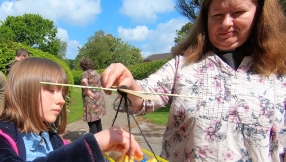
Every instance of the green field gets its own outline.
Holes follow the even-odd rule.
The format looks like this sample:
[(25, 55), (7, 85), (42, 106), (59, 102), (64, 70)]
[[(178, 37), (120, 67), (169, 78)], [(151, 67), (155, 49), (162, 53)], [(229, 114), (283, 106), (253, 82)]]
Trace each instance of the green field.
[(71, 101), (70, 106), (66, 109), (68, 109), (68, 124), (74, 122), (75, 122), (82, 119), (83, 115), (83, 105), (81, 93), (81, 88), (73, 88), (72, 91)]
[[(68, 124), (82, 119), (83, 115), (83, 104), (81, 94), (81, 88), (73, 88), (72, 91), (71, 102), (69, 107), (68, 108)], [(164, 107), (166, 108), (161, 108), (153, 112), (140, 117), (141, 120), (145, 120), (152, 123), (159, 125), (166, 125), (170, 108), (168, 107)]]
[(143, 118), (149, 122), (159, 125), (166, 125), (167, 123), (169, 112), (170, 107), (169, 106), (167, 107), (161, 108), (151, 113), (149, 113), (141, 117)]

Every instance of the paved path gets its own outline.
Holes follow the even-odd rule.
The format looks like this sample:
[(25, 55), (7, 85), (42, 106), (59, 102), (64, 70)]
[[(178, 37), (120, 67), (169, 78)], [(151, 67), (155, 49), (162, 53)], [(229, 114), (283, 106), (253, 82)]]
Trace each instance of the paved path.
[[(147, 140), (151, 146), (152, 149), (156, 155), (159, 155), (161, 150), (161, 146), (162, 136), (165, 130), (165, 126), (160, 126), (144, 122), (145, 121), (138, 121), (140, 127)], [(68, 125), (67, 126), (67, 133), (63, 135), (63, 138), (67, 139), (71, 141), (72, 141), (83, 135), (89, 131), (87, 123), (80, 120), (80, 121), (72, 123)], [(113, 119), (114, 119), (116, 111), (113, 108), (113, 103), (115, 99), (118, 96), (115, 94), (109, 95), (111, 96), (106, 95), (105, 97), (107, 113), (102, 119), (102, 123), (103, 129), (105, 129), (111, 127)], [(130, 116), (131, 129), (131, 133), (133, 134), (140, 145), (143, 148), (149, 151), (151, 151), (150, 150), (139, 130), (133, 118)], [(115, 122), (115, 125), (117, 125), (121, 126), (124, 130), (128, 131), (128, 126), (127, 117), (126, 113), (119, 113), (117, 118)]]

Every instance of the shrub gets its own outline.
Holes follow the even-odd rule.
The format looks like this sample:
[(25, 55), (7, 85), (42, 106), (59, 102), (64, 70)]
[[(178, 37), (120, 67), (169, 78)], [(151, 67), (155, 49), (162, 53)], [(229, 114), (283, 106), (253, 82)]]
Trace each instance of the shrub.
[(169, 60), (158, 60), (160, 61), (147, 62), (135, 65), (129, 66), (128, 68), (131, 72), (134, 78), (138, 80), (140, 80), (146, 78), (150, 75), (155, 72), (167, 62)]
[(80, 70), (73, 70), (71, 71), (73, 75), (74, 83), (76, 85), (80, 85), (81, 84), (82, 72), (84, 71)]
[(53, 55), (50, 54), (46, 52), (44, 52), (38, 49), (32, 48), (28, 46), (22, 45), (23, 44), (8, 41), (6, 42), (0, 40), (0, 69), (5, 75), (6, 73), (5, 65), (9, 62), (9, 61), (14, 59), (15, 57), (16, 50), (19, 48), (23, 48), (26, 49), (31, 57), (38, 57), (50, 59), (56, 62), (64, 69), (66, 73), (70, 84), (72, 84), (74, 83), (72, 74), (69, 67), (68, 66), (64, 61), (59, 59)]
[[(5, 75), (6, 73), (5, 65), (7, 64), (7, 63), (15, 58), (15, 54), (17, 49), (19, 48), (23, 48), (27, 50), (29, 52), (29, 56), (32, 57), (38, 57), (50, 59), (54, 61), (60, 65), (63, 68), (67, 75), (69, 84), (74, 84), (74, 82), (72, 74), (69, 67), (68, 66), (64, 61), (59, 59), (53, 55), (50, 54), (46, 52), (40, 51), (42, 50), (37, 49), (17, 43), (9, 41), (3, 41), (1, 38), (0, 40), (0, 69)], [(66, 101), (67, 105), (69, 105), (70, 101), (70, 97), (68, 97), (67, 96)], [(71, 92), (71, 88), (70, 88), (68, 96), (70, 96), (72, 91)]]

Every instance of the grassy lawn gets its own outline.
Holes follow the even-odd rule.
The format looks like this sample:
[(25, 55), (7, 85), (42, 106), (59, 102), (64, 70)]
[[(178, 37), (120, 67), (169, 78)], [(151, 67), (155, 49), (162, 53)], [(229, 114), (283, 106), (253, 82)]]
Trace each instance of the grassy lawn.
[[(68, 124), (82, 119), (83, 115), (83, 104), (81, 94), (81, 88), (73, 88), (72, 90), (71, 103), (69, 107), (68, 108), (69, 112), (68, 113)], [(166, 125), (169, 113), (169, 111), (170, 107), (164, 107), (166, 108), (161, 108), (151, 113), (149, 113), (141, 117), (138, 117), (142, 120), (153, 123), (159, 125)]]
[(151, 113), (149, 113), (141, 117), (143, 118), (149, 122), (159, 125), (166, 125), (167, 123), (168, 118), (169, 114), (169, 110), (170, 108), (169, 106), (167, 107), (161, 108)]
[(74, 122), (75, 122), (82, 119), (83, 115), (83, 105), (81, 93), (81, 88), (73, 88), (72, 90), (71, 103), (69, 107), (67, 108), (69, 111), (67, 116), (68, 120), (68, 124)]

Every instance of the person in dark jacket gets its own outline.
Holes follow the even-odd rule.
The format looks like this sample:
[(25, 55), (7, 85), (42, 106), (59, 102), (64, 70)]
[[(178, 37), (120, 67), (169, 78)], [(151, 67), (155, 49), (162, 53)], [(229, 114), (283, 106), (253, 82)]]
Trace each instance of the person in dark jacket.
[(29, 53), (26, 49), (22, 48), (19, 48), (16, 52), (16, 54), (15, 59), (10, 61), (10, 62), (6, 64), (5, 69), (6, 67), (6, 74), (8, 75), (11, 69), (17, 62), (21, 60), (29, 57)]
[(106, 160), (101, 152), (114, 151), (118, 151), (124, 154), (131, 155), (138, 159), (142, 158), (143, 154), (138, 144), (132, 135), (124, 131), (118, 126), (112, 127), (95, 134), (88, 133), (69, 144), (67, 144), (60, 138), (59, 134), (64, 134), (67, 120), (65, 97), (68, 92), (68, 87), (64, 86), (59, 86), (48, 84), (42, 84), (39, 82), (50, 82), (68, 84), (66, 73), (56, 62), (42, 58), (27, 58), (17, 63), (11, 70), (9, 74), (7, 84), (5, 90), (4, 105), (4, 109), (1, 109), (0, 122), (0, 161), (90, 161), (102, 162)]

